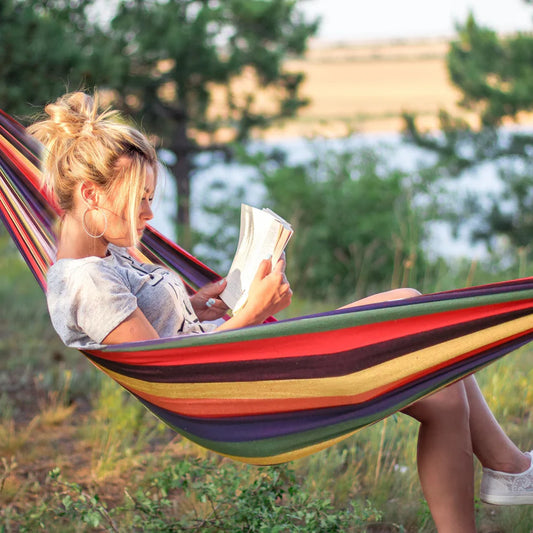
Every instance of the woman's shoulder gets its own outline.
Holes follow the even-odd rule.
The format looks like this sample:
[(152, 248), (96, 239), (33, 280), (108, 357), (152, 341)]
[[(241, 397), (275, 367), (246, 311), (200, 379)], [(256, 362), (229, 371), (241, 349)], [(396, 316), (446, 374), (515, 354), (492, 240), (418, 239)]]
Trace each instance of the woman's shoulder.
[(92, 256), (78, 259), (63, 258), (58, 260), (48, 269), (47, 276), (48, 289), (51, 290), (66, 286), (74, 287), (80, 285), (86, 285), (89, 281), (100, 282), (104, 279), (114, 278), (117, 277), (116, 265), (114, 258), (110, 256), (103, 258)]
[(94, 256), (74, 259), (70, 258), (63, 258), (59, 259), (52, 264), (48, 270), (47, 277), (55, 277), (67, 275), (71, 275), (76, 272), (81, 273), (85, 271), (89, 272), (109, 269), (113, 267), (108, 258), (102, 258)]

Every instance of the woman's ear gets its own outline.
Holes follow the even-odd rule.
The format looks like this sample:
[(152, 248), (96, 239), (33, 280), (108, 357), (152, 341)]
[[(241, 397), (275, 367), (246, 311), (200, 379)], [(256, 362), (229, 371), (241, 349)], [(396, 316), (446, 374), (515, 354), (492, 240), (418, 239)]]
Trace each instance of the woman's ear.
[(100, 196), (98, 187), (94, 184), (89, 181), (84, 181), (80, 186), (80, 195), (83, 202), (89, 207), (93, 208), (98, 207), (99, 197)]

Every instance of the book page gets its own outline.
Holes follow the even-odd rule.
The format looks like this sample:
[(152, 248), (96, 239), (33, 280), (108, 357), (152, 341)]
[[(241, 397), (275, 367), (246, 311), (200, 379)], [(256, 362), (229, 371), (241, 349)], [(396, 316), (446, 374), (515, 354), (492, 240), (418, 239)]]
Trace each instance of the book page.
[(245, 303), (248, 290), (257, 272), (260, 262), (271, 255), (273, 265), (278, 261), (292, 233), (289, 224), (269, 210), (262, 210), (243, 204), (241, 208), (241, 226), (237, 251), (227, 277), (227, 286), (220, 296), (227, 305), (235, 311)]
[(251, 241), (253, 234), (253, 215), (250, 207), (242, 203), (241, 210), (240, 232), (237, 250), (228, 274), (226, 277), (227, 285), (225, 289), (220, 296), (225, 303), (232, 309), (242, 295), (243, 291), (241, 274), (246, 265), (247, 258), (251, 245)]

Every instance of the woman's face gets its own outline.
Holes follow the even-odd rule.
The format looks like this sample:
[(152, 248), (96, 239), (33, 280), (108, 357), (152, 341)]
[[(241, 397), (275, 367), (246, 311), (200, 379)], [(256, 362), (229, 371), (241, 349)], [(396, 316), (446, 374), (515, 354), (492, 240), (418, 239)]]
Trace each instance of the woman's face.
[[(122, 213), (116, 213), (116, 208), (113, 203), (113, 198), (105, 198), (99, 207), (106, 213), (107, 219), (107, 227), (102, 238), (108, 242), (118, 246), (125, 247), (134, 245), (127, 209)], [(148, 165), (145, 178), (145, 185), (138, 211), (136, 219), (134, 221), (134, 228), (138, 239), (140, 239), (147, 224), (153, 217), (151, 206), (155, 190), (156, 182), (155, 176), (152, 167)]]

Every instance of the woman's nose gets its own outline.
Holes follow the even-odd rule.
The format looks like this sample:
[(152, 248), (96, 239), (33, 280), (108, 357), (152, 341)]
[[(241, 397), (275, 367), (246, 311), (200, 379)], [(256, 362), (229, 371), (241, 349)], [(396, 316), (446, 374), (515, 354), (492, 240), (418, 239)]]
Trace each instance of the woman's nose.
[(142, 205), (141, 214), (141, 218), (145, 220), (149, 220), (153, 219), (153, 212), (149, 201), (144, 201)]

